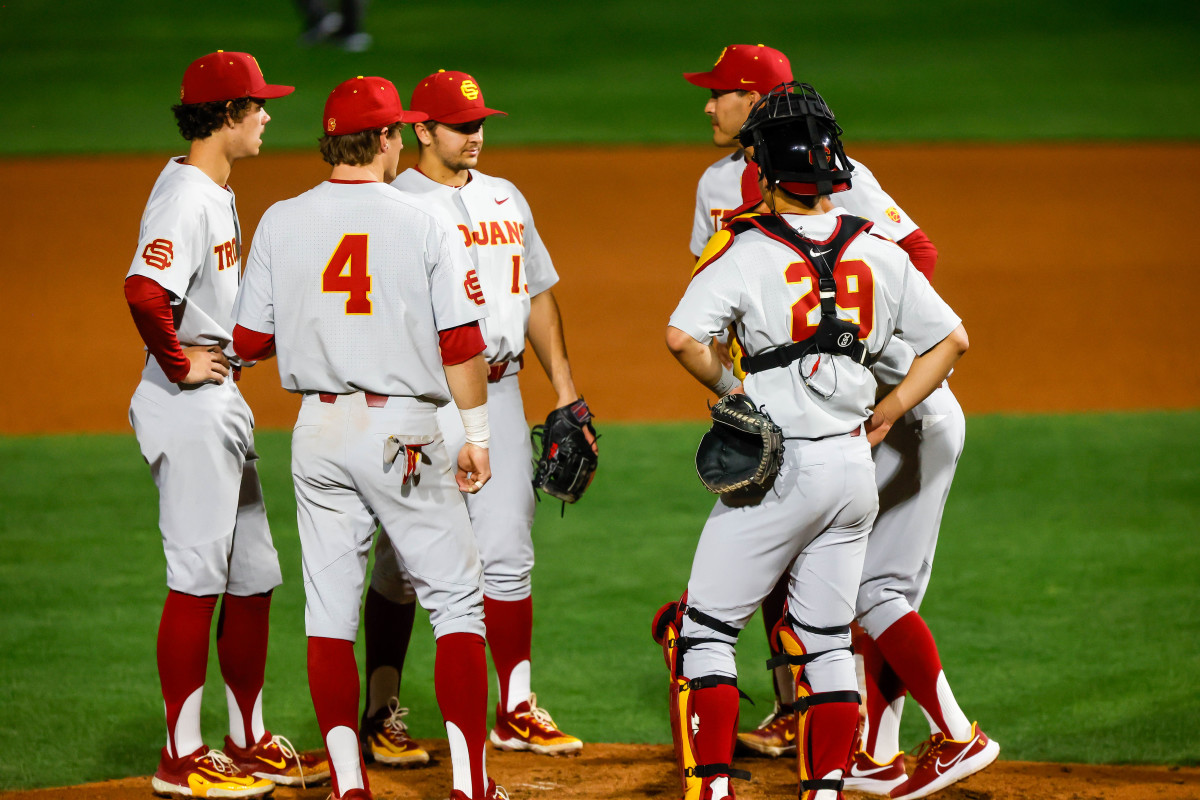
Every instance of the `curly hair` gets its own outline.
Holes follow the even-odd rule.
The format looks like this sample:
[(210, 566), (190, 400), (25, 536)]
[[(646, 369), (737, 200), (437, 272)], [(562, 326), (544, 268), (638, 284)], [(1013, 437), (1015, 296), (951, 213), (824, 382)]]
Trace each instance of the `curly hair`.
[(207, 138), (224, 126), (227, 121), (235, 123), (239, 122), (251, 112), (253, 102), (261, 107), (265, 105), (265, 100), (248, 97), (244, 97), (233, 100), (188, 104), (178, 104), (172, 107), (180, 133), (186, 141), (191, 141)]
[[(378, 134), (381, 128), (373, 128), (355, 133), (335, 136), (324, 135), (318, 140), (323, 160), (333, 166), (344, 164), (352, 166), (359, 166), (370, 164), (379, 152)], [(387, 126), (387, 138), (393, 138), (404, 125), (401, 121)]]

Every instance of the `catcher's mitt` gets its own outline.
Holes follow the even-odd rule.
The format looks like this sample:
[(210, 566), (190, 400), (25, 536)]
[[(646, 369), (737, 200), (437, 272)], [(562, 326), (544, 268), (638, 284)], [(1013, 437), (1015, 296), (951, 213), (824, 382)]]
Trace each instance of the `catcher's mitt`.
[(783, 453), (783, 432), (747, 395), (739, 393), (724, 396), (711, 408), (712, 426), (702, 439), (696, 454), (696, 466), (699, 477), (709, 491), (718, 494), (726, 505), (739, 506), (757, 503), (772, 487), (781, 464)]
[(575, 503), (590, 484), (598, 465), (598, 458), (584, 432), (585, 428), (596, 439), (597, 435), (592, 423), (593, 416), (583, 398), (570, 405), (552, 410), (543, 425), (535, 425), (532, 430), (536, 461), (533, 478), (534, 488), (569, 503)]

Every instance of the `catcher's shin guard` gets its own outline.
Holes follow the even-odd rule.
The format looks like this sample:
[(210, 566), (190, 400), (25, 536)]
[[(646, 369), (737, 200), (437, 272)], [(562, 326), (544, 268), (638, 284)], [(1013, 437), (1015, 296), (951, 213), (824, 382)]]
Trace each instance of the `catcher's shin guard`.
[[(669, 693), (669, 714), (683, 800), (701, 800), (707, 788), (715, 778), (737, 778), (749, 780), (749, 772), (732, 769), (730, 762), (737, 728), (737, 702), (739, 694), (735, 678), (713, 675), (690, 679), (683, 676), (683, 658), (688, 648), (700, 642), (717, 640), (686, 639), (680, 635), (684, 615), (688, 613), (685, 594), (680, 601), (666, 604), (657, 613), (652, 624), (652, 635), (662, 646), (670, 678)], [(711, 759), (702, 764), (696, 740), (704, 722), (706, 717), (710, 724), (704, 730), (706, 736), (716, 736), (716, 747), (709, 746), (706, 751), (719, 750), (722, 755), (718, 764)], [(730, 708), (728, 693), (715, 691), (723, 687), (732, 687), (734, 692)], [(697, 694), (706, 691), (711, 693), (697, 704)], [(693, 618), (707, 616), (692, 611)], [(708, 729), (714, 725), (719, 728), (715, 732)], [(727, 735), (721, 731), (725, 727)]]
[[(814, 693), (805, 676), (805, 667), (824, 654), (843, 649), (852, 651), (851, 646), (809, 653), (786, 616), (775, 628), (774, 633), (781, 655), (768, 661), (768, 668), (774, 669), (785, 664), (794, 675), (797, 699), (790, 706), (797, 712), (797, 768), (801, 800), (809, 800), (822, 790), (843, 791), (842, 775), (850, 757), (857, 731), (860, 696), (857, 691), (833, 691)], [(811, 628), (791, 620), (811, 634), (830, 635), (848, 632), (848, 628)], [(839, 777), (826, 777), (837, 772)]]

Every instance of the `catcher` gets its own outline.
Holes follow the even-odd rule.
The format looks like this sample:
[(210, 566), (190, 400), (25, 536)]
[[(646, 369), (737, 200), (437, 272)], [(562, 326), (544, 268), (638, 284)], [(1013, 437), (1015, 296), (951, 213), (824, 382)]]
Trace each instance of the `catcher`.
[[(668, 326), (667, 347), (690, 374), (720, 397), (738, 389), (738, 382), (708, 344), (732, 323), (744, 351), (745, 397), (722, 400), (713, 410), (714, 428), (696, 456), (704, 483), (722, 495), (703, 527), (684, 598), (665, 606), (654, 619), (654, 638), (663, 644), (671, 677), (672, 725), (685, 800), (719, 800), (736, 796), (729, 779), (745, 775), (731, 767), (739, 704), (734, 646), (743, 627), (782, 574), (789, 575), (788, 613), (774, 632), (796, 687), (799, 796), (802, 800), (836, 800), (857, 727), (859, 698), (849, 629), (868, 535), (878, 508), (871, 451), (892, 425), (943, 380), (969, 344), (960, 320), (895, 244), (870, 234), (870, 223), (831, 206), (828, 195), (848, 188), (852, 176), (835, 119), (818, 93), (808, 84), (786, 83), (775, 88), (754, 106), (738, 137), (760, 169), (760, 187), (769, 213), (743, 218), (711, 239)], [(873, 409), (876, 385), (868, 366), (893, 336), (905, 339), (919, 355), (902, 383)]]

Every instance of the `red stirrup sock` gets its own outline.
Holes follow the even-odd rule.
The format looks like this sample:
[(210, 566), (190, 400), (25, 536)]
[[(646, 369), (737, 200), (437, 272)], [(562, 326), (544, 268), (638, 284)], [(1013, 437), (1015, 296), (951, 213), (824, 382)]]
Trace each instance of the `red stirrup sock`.
[(265, 734), (260, 700), (265, 674), (271, 595), (270, 591), (258, 595), (246, 596), (224, 595), (217, 625), (217, 648), (222, 675), (227, 688), (230, 716), (229, 723), (230, 737), (237, 746), (245, 748), (259, 741)]
[(175, 758), (192, 753), (203, 745), (200, 727), (200, 699), (205, 681), (212, 618), (217, 600), (217, 595), (195, 596), (170, 590), (164, 604), (157, 640), (157, 663), (166, 712), (168, 754)]
[(498, 710), (504, 713), (510, 713), (529, 699), (530, 668), (532, 629), (532, 597), (516, 601), (503, 601), (484, 596), (484, 611), (487, 628), (487, 644), (490, 649), (498, 680), (500, 692)]

